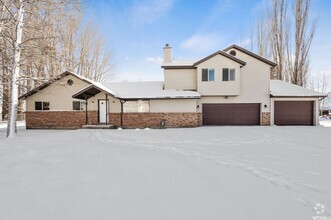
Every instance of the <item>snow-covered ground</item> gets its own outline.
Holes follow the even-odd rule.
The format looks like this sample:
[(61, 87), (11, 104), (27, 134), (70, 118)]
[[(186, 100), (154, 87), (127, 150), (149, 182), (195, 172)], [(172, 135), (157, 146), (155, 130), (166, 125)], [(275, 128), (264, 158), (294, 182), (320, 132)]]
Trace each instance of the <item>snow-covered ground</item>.
[(326, 206), (322, 216), (331, 216), (331, 128), (321, 126), (317, 127), (258, 127), (204, 127), (187, 129), (139, 130), (29, 130), (19, 129), (19, 136), (15, 139), (5, 139), (5, 129), (0, 129), (0, 219), (48, 220), (57, 219), (83, 220), (92, 219), (186, 219), (190, 220), (213, 219), (276, 219), (310, 219), (318, 214), (313, 210), (317, 202)]

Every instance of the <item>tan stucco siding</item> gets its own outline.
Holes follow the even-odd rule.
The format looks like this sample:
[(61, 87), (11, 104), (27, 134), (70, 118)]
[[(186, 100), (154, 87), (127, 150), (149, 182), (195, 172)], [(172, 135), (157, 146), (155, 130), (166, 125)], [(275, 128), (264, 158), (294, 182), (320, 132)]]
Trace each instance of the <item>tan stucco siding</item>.
[(164, 71), (165, 89), (170, 89), (189, 90), (196, 90), (197, 88), (197, 84), (196, 79), (197, 81), (196, 73), (196, 69), (165, 69)]
[(196, 112), (197, 110), (197, 100), (195, 99), (169, 99), (165, 100), (150, 100), (150, 112), (153, 113), (159, 113), (166, 112), (164, 113), (175, 112)]
[[(107, 97), (109, 101), (109, 112), (112, 113), (120, 113), (121, 111), (121, 105), (120, 100), (115, 98), (110, 95), (107, 96)], [(106, 94), (102, 92), (101, 92), (96, 95), (97, 96), (91, 97), (88, 101), (88, 110), (98, 110), (98, 100), (101, 99), (106, 99)]]
[[(79, 101), (79, 99), (72, 99), (72, 95), (89, 85), (88, 83), (79, 79), (72, 75), (68, 75), (59, 80), (45, 88), (30, 96), (26, 100), (26, 111), (35, 111), (35, 102), (39, 101), (50, 102), (50, 111), (72, 111), (73, 107), (72, 101)], [(72, 79), (74, 83), (70, 87), (67, 83), (68, 79)]]
[(277, 101), (313, 101), (314, 103), (314, 117), (313, 124), (315, 125), (319, 125), (319, 98), (311, 98), (307, 97), (309, 98), (271, 98), (271, 114), (270, 121), (271, 125), (274, 125), (274, 102)]
[[(270, 112), (270, 69), (271, 67), (267, 64), (248, 55), (236, 49), (236, 55), (235, 57), (240, 59), (246, 62), (246, 65), (241, 68), (241, 72), (240, 77), (241, 75), (240, 90), (240, 96), (233, 98), (234, 102), (251, 103), (261, 103), (263, 113), (264, 112)], [(264, 105), (268, 106), (265, 109)]]
[[(240, 64), (221, 55), (217, 55), (209, 59), (198, 65), (197, 72), (197, 90), (202, 96), (211, 95), (215, 96), (216, 95), (241, 95), (240, 86), (241, 79), (240, 68)], [(215, 73), (215, 81), (202, 81), (202, 68), (214, 69)], [(235, 81), (223, 81), (222, 76), (223, 68), (230, 68), (228, 69), (235, 68)]]

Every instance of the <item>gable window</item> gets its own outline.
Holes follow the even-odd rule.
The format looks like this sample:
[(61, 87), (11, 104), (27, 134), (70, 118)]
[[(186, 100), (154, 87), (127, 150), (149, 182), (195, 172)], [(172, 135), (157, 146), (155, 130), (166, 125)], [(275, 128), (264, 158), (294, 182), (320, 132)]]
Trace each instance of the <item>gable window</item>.
[(223, 78), (222, 76), (223, 81), (235, 81), (235, 70), (234, 68), (228, 69), (230, 68), (223, 68), (223, 75), (222, 73)]
[(86, 108), (86, 102), (84, 101), (73, 101), (73, 110), (85, 110)]
[(202, 81), (214, 81), (215, 79), (215, 73), (214, 69), (202, 69)]
[(49, 110), (50, 109), (49, 106), (50, 106), (49, 102), (35, 102), (35, 110)]

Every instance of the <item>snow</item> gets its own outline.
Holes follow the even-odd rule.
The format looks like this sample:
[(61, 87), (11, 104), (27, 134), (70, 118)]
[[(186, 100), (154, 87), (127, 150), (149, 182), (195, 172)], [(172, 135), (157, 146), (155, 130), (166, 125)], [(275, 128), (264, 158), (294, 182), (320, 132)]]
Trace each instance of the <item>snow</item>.
[(201, 97), (198, 92), (167, 89), (164, 89), (164, 82), (160, 81), (147, 81), (145, 82), (102, 82), (101, 84), (105, 87), (110, 89), (116, 93), (120, 98), (127, 99), (147, 99), (168, 98), (199, 98)]
[(26, 130), (20, 127), (17, 139), (5, 139), (5, 129), (0, 129), (0, 219), (50, 219), (176, 219), (276, 219), (312, 219), (316, 214), (314, 208), (317, 203), (325, 206), (324, 216), (331, 216), (331, 163), (330, 128), (321, 126), (311, 127), (292, 126), (288, 127), (270, 126), (253, 126), (251, 127), (207, 127), (174, 129), (126, 130), (95, 130), (91, 129), (73, 130)]
[(303, 87), (289, 83), (284, 81), (278, 80), (270, 80), (270, 94), (273, 96), (289, 96), (308, 97), (320, 97), (327, 96), (326, 94), (320, 93)]
[(320, 117), (320, 125), (326, 127), (331, 127), (331, 117), (328, 118), (324, 117)]

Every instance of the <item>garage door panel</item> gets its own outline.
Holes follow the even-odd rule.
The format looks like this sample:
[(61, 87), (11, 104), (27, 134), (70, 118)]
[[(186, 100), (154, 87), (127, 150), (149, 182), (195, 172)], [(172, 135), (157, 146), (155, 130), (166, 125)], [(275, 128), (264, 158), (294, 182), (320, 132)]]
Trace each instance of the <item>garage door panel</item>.
[(203, 124), (206, 125), (260, 125), (260, 103), (241, 103), (239, 104), (203, 104)]
[(275, 101), (274, 106), (274, 124), (277, 125), (313, 125), (314, 107), (314, 102), (312, 101)]

